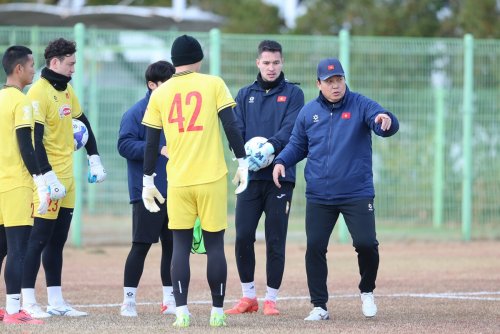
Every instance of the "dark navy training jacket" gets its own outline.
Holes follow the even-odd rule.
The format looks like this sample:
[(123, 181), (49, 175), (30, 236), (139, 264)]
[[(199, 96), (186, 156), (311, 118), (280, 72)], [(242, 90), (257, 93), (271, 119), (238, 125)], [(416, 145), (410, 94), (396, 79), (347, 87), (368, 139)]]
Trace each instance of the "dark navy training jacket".
[[(117, 146), (119, 154), (123, 157), (127, 159), (128, 185), (129, 189), (130, 203), (138, 202), (142, 200), (143, 167), (144, 155), (146, 144), (146, 127), (141, 123), (150, 98), (151, 92), (148, 91), (143, 99), (140, 100), (124, 113), (121, 121)], [(167, 190), (166, 167), (167, 158), (160, 154), (161, 148), (166, 145), (166, 140), (162, 130), (159, 146), (155, 173), (157, 174), (153, 181), (161, 194), (166, 198)]]
[[(256, 136), (266, 137), (273, 146), (275, 150), (275, 157), (279, 154), (287, 144), (297, 116), (304, 103), (304, 95), (301, 89), (295, 84), (283, 79), (277, 86), (268, 91), (262, 88), (256, 81), (252, 84), (240, 89), (235, 99), (237, 104), (234, 110), (238, 126), (242, 133), (245, 142)], [(271, 165), (256, 172), (249, 171), (249, 180), (263, 180), (272, 181), (272, 177), (273, 163)], [(295, 182), (295, 166), (286, 170), (286, 177), (283, 181)]]
[[(382, 107), (376, 102), (360, 94), (350, 91), (346, 88), (345, 97), (338, 103), (334, 104), (328, 103), (322, 95), (306, 104), (299, 113), (289, 143), (283, 151), (276, 157), (275, 162), (282, 164), (286, 167), (292, 166), (307, 157), (304, 173), (306, 181), (306, 198), (312, 202), (324, 204), (339, 204), (353, 199), (374, 198), (375, 194), (372, 167), (372, 145), (371, 134), (372, 130), (377, 136), (388, 137), (393, 135), (399, 130), (399, 123), (396, 117)], [(373, 121), (378, 113), (384, 113), (390, 116), (392, 123), (391, 128), (387, 131), (381, 131), (380, 126)]]

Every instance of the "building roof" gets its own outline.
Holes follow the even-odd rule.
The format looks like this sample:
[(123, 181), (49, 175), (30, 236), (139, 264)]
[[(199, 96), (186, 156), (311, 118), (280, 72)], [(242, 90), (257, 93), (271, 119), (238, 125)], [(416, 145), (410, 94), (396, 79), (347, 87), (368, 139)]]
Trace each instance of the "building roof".
[(0, 19), (1, 25), (30, 26), (47, 26), (70, 27), (81, 22), (87, 26), (108, 29), (160, 30), (164, 29), (188, 31), (207, 31), (221, 25), (224, 18), (196, 7), (189, 7), (184, 10), (181, 17), (170, 7), (156, 7), (116, 6), (85, 6), (78, 8), (71, 8), (55, 5), (19, 3), (11, 3), (9, 4), (0, 4)]

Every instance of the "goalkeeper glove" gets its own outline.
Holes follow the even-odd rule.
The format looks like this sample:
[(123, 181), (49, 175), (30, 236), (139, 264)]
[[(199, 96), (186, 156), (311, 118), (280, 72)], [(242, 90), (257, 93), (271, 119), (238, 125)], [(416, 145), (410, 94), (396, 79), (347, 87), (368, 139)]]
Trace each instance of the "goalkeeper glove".
[(43, 175), (43, 177), (45, 180), (50, 195), (50, 199), (53, 200), (57, 200), (61, 199), (66, 195), (66, 191), (65, 187), (58, 179), (55, 173), (51, 170)]
[(46, 213), (48, 209), (50, 202), (50, 195), (48, 187), (43, 176), (44, 175), (33, 175), (34, 182), (36, 186), (39, 200), (39, 205), (37, 209), (37, 212), (42, 215)]
[(159, 202), (160, 204), (164, 204), (165, 200), (154, 184), (154, 177), (156, 176), (156, 172), (151, 175), (143, 175), (143, 186), (142, 197), (145, 208), (149, 211), (154, 213), (160, 211), (160, 207), (155, 203), (155, 197)]
[(247, 159), (245, 158), (237, 158), (239, 166), (238, 167), (235, 175), (232, 181), (235, 186), (237, 186), (236, 191), (235, 189), (235, 194), (239, 194), (246, 190), (248, 183), (248, 175), (249, 163)]
[(246, 159), (248, 159), (248, 165), (249, 165), (248, 169), (251, 171), (255, 172), (259, 170), (260, 169), (260, 165), (258, 160), (252, 156), (250, 156)]
[(104, 181), (106, 177), (106, 172), (101, 162), (100, 156), (98, 155), (90, 155), (92, 156), (88, 156), (88, 164), (89, 168), (88, 175), (88, 182), (91, 183), (99, 183)]
[(249, 170), (254, 172), (266, 167), (265, 164), (268, 160), (268, 159), (275, 151), (273, 145), (269, 142), (265, 142), (260, 146), (259, 150), (249, 157)]
[(263, 156), (268, 157), (274, 154), (275, 150), (273, 145), (269, 142), (265, 142), (260, 148), (259, 151)]

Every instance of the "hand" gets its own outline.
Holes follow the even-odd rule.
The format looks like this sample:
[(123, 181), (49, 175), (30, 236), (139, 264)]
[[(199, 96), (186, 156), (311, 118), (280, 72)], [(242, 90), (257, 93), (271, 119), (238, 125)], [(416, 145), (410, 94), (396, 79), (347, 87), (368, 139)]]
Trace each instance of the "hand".
[(381, 123), (381, 129), (382, 131), (386, 131), (390, 129), (392, 122), (391, 118), (387, 114), (381, 113), (382, 114), (378, 114), (375, 119), (375, 123)]
[(37, 209), (37, 212), (42, 215), (46, 213), (48, 209), (50, 202), (50, 195), (48, 187), (43, 176), (44, 175), (33, 175), (34, 180), (37, 190), (37, 192), (39, 200), (39, 205)]
[(165, 201), (164, 197), (161, 194), (156, 187), (154, 183), (154, 177), (156, 176), (156, 172), (151, 175), (143, 175), (143, 186), (142, 197), (145, 208), (149, 211), (154, 213), (160, 211), (160, 207), (155, 203), (155, 197), (159, 202), (162, 205)]
[(232, 181), (233, 184), (237, 187), (235, 191), (235, 194), (239, 194), (246, 190), (248, 183), (248, 169), (249, 169), (248, 165), (249, 161), (245, 158), (238, 158), (237, 160), (239, 165), (237, 169), (236, 173)]
[(104, 181), (106, 177), (106, 172), (101, 162), (100, 157), (99, 155), (90, 155), (92, 156), (88, 156), (88, 164), (89, 168), (88, 175), (88, 182), (91, 183), (99, 183)]
[(167, 158), (169, 158), (168, 151), (167, 152), (167, 147), (165, 146), (164, 145), (161, 149), (160, 154), (166, 157)]
[(55, 173), (52, 170), (42, 175), (45, 180), (46, 185), (47, 185), (51, 200), (57, 200), (61, 199), (66, 196), (66, 191), (65, 187), (58, 179)]
[(279, 177), (285, 177), (285, 166), (282, 164), (278, 164), (275, 164), (273, 171), (273, 180), (275, 184), (278, 188), (281, 188), (281, 184), (279, 182)]
[(269, 160), (269, 158), (275, 151), (274, 147), (273, 146), (270, 142), (264, 142), (260, 147), (258, 151), (254, 152), (254, 154), (249, 157), (248, 156), (249, 164), (249, 170), (254, 172), (268, 166), (269, 165), (265, 163), (272, 160)]

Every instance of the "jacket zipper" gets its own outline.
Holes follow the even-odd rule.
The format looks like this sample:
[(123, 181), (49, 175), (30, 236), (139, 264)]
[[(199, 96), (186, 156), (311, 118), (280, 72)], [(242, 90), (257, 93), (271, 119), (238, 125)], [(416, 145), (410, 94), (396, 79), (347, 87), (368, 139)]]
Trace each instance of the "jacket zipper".
[(328, 176), (330, 171), (329, 168), (329, 159), (331, 148), (332, 128), (333, 128), (332, 124), (333, 120), (333, 112), (330, 112), (329, 129), (328, 139), (328, 143), (327, 147), (328, 147), (326, 158), (326, 188), (328, 192), (329, 186), (329, 178)]

